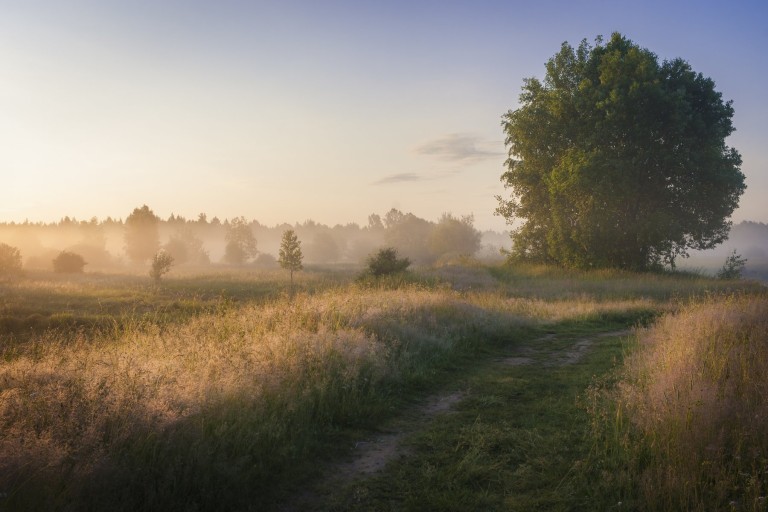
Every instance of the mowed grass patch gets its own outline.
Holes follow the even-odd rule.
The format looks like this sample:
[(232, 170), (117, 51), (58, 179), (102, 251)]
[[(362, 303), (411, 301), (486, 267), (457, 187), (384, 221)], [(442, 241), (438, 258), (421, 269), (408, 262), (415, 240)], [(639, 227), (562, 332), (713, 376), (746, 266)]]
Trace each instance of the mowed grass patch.
[(586, 437), (589, 427), (589, 417), (580, 406), (579, 398), (595, 373), (608, 372), (623, 353), (623, 340), (614, 336), (596, 338), (590, 352), (575, 364), (555, 365), (552, 358), (586, 336), (596, 335), (599, 331), (583, 327), (575, 334), (571, 324), (564, 326), (550, 326), (548, 341), (542, 341), (539, 333), (521, 342), (512, 353), (518, 353), (520, 348), (535, 347), (543, 352), (528, 364), (509, 365), (498, 362), (510, 354), (509, 350), (497, 352), (493, 360), (476, 366), (450, 388), (464, 391), (464, 399), (450, 412), (437, 417), (429, 427), (405, 439), (405, 456), (394, 462), (381, 474), (372, 478), (361, 478), (340, 492), (334, 492), (315, 510), (356, 511), (423, 510), (442, 511), (486, 510), (490, 511), (593, 510), (590, 498), (571, 477), (589, 452), (590, 445)]

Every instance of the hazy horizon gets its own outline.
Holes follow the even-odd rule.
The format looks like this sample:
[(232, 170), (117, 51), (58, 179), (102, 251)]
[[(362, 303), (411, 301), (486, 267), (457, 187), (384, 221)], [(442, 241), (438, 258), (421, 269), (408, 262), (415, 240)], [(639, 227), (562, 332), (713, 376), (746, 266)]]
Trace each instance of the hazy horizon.
[(726, 141), (741, 153), (748, 187), (732, 220), (768, 222), (768, 175), (764, 172), (768, 159), (768, 102), (764, 100), (765, 67), (759, 65), (768, 37), (764, 27), (768, 6), (756, 0), (729, 5), (712, 2), (583, 3), (570, 6), (551, 1), (521, 6), (511, 2), (390, 2), (380, 5), (355, 2), (125, 2), (76, 1), (64, 4), (47, 0), (39, 2), (6, 2), (0, 20), (0, 55), (4, 63), (0, 91), (0, 173), (0, 222), (55, 222), (65, 216), (86, 219), (124, 218), (136, 207), (146, 203), (164, 220), (173, 213), (193, 220), (201, 212), (224, 219), (241, 215), (267, 225), (313, 221), (330, 226), (352, 222), (365, 226), (369, 214), (395, 208), (432, 221), (445, 212), (474, 215), (476, 229), (506, 230), (505, 219), (493, 215), (496, 194), (506, 195), (499, 178), (506, 158), (500, 119), (507, 110), (515, 109), (524, 77), (543, 77), (545, 63), (565, 41), (573, 43), (618, 31), (663, 59), (681, 57), (714, 82), (725, 100), (734, 100), (736, 133)]

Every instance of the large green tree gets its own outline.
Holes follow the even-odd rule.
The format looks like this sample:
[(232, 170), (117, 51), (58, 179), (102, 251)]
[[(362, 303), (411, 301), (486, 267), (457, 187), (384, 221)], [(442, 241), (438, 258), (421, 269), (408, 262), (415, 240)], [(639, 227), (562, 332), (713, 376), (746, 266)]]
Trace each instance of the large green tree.
[(734, 111), (731, 102), (724, 102), (713, 81), (693, 71), (688, 63), (680, 59), (660, 62), (655, 54), (615, 32), (606, 44), (599, 37), (593, 46), (584, 41), (575, 49), (565, 42), (559, 52), (547, 62), (545, 80), (525, 79), (518, 109), (507, 112), (502, 118), (509, 154), (502, 180), (512, 193), (508, 199), (499, 197), (498, 213), (514, 226), (512, 256), (576, 267), (617, 267), (637, 270), (671, 264), (690, 249), (708, 249), (726, 240), (731, 225), (729, 218), (745, 188), (739, 153), (724, 142), (734, 130), (731, 120)]

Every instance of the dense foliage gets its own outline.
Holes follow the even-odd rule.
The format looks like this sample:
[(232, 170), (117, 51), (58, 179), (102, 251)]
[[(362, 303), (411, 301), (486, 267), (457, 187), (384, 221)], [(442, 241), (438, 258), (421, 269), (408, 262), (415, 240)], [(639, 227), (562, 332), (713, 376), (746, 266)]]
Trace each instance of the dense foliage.
[(399, 258), (397, 250), (393, 248), (384, 248), (368, 258), (367, 263), (367, 273), (372, 276), (379, 277), (403, 272), (412, 264), (408, 258)]
[(730, 226), (729, 218), (745, 188), (739, 153), (724, 142), (733, 131), (731, 102), (724, 102), (713, 81), (696, 72), (682, 59), (659, 62), (656, 55), (615, 32), (605, 45), (599, 37), (594, 47), (584, 41), (575, 49), (565, 42), (559, 52), (547, 62), (544, 82), (534, 78), (525, 80), (518, 109), (504, 114), (502, 122), (510, 155), (501, 181), (513, 191), (510, 199), (499, 198), (498, 213), (511, 222), (524, 221), (513, 233), (513, 256), (574, 267), (613, 267), (641, 269), (674, 264), (676, 257), (686, 255), (688, 249), (709, 249), (726, 240)]

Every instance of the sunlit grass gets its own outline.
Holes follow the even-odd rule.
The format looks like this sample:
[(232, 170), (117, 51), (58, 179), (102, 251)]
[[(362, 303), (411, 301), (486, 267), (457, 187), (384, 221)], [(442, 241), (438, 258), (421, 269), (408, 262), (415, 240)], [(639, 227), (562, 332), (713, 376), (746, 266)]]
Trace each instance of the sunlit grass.
[(227, 272), (169, 277), (160, 287), (149, 284), (149, 277), (84, 275), (69, 280), (45, 274), (6, 286), (1, 312), (12, 322), (32, 316), (41, 326), (24, 330), (26, 336), (0, 332), (0, 493), (7, 495), (0, 505), (20, 509), (94, 508), (103, 509), (220, 510), (255, 505), (267, 507), (316, 470), (315, 459), (344, 450), (332, 441), (349, 429), (369, 427), (396, 409), (407, 394), (432, 387), (439, 372), (460, 357), (475, 356), (494, 344), (509, 344), (533, 331), (584, 323), (625, 325), (677, 307), (667, 299), (675, 287), (681, 296), (721, 292), (740, 285), (693, 278), (671, 278), (623, 273), (577, 274), (541, 267), (509, 269), (479, 266), (428, 275), (417, 273), (376, 282), (354, 282), (354, 273), (299, 273), (298, 294), (287, 293), (288, 277), (280, 272)]
[(674, 315), (666, 316), (651, 328), (639, 332), (636, 350), (626, 361), (615, 388), (592, 389), (594, 430), (599, 464), (604, 464), (603, 485), (612, 486), (615, 498), (643, 510), (765, 510), (768, 505), (768, 431), (765, 427), (768, 411), (768, 297), (762, 296), (733, 296), (691, 305)]
[[(394, 383), (428, 378), (432, 367), (453, 353), (468, 350), (484, 336), (508, 333), (524, 323), (518, 316), (486, 311), (448, 291), (408, 290), (361, 291), (351, 288), (205, 313), (178, 324), (138, 323), (112, 336), (91, 337), (81, 336), (61, 342), (53, 330), (19, 347), (0, 369), (0, 421), (3, 429), (0, 485), (10, 493), (12, 503), (53, 508), (80, 499), (94, 506), (127, 490), (168, 485), (167, 478), (177, 483), (156, 496), (137, 492), (118, 499), (126, 508), (191, 505), (211, 509), (233, 498), (237, 503), (253, 493), (269, 496), (271, 481), (312, 452), (315, 435), (336, 425), (363, 424), (378, 416), (387, 405), (386, 392)], [(253, 488), (230, 499), (221, 493), (234, 468), (239, 468), (236, 480)], [(233, 455), (225, 474), (215, 470), (218, 459)], [(187, 472), (196, 467), (195, 477)]]
[[(52, 328), (112, 329), (115, 324), (133, 324), (138, 318), (158, 323), (184, 321), (199, 313), (218, 309), (225, 302), (262, 302), (275, 299), (287, 293), (289, 280), (283, 270), (213, 270), (199, 275), (183, 270), (164, 277), (161, 286), (155, 285), (147, 275), (85, 273), (73, 275), (65, 275), (48, 272), (29, 273), (28, 278), (10, 283), (0, 283), (0, 336), (5, 334), (24, 339)], [(298, 286), (310, 293), (351, 281), (351, 277), (343, 273), (303, 272), (296, 279)]]

